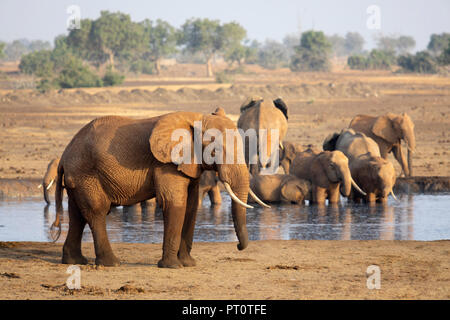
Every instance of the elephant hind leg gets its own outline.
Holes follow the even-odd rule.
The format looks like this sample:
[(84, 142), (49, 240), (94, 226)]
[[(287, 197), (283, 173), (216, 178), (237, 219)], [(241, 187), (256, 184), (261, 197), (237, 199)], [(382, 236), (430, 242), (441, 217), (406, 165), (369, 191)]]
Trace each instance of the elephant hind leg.
[(96, 257), (95, 261), (96, 265), (111, 266), (118, 266), (120, 263), (118, 258), (114, 255), (107, 235), (106, 226), (106, 217), (111, 207), (111, 203), (102, 189), (99, 183), (95, 185), (95, 181), (90, 181), (89, 188), (85, 187), (86, 188), (79, 187), (77, 191), (77, 199), (82, 199), (83, 203), (77, 202), (82, 215), (87, 222), (91, 230), (93, 238)]
[(81, 214), (80, 210), (75, 202), (73, 196), (69, 195), (68, 199), (69, 209), (69, 228), (68, 233), (63, 247), (63, 251), (62, 264), (87, 264), (88, 260), (82, 255), (81, 248), (82, 236), (86, 223), (86, 221)]

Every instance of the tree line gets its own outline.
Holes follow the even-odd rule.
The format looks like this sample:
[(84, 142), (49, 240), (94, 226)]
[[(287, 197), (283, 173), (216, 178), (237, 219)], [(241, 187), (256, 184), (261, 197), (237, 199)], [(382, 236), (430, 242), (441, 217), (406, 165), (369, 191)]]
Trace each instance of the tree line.
[(115, 85), (123, 81), (125, 72), (156, 74), (161, 72), (161, 58), (174, 58), (180, 62), (204, 63), (206, 74), (213, 77), (212, 60), (220, 55), (230, 66), (246, 64), (257, 64), (269, 69), (288, 67), (294, 72), (307, 71), (329, 71), (331, 66), (330, 61), (332, 57), (348, 57), (347, 62), (351, 69), (390, 69), (392, 65), (397, 64), (406, 71), (435, 73), (441, 65), (449, 64), (450, 33), (432, 34), (427, 50), (413, 54), (409, 53), (415, 48), (414, 38), (407, 36), (382, 36), (377, 39), (377, 48), (370, 51), (364, 50), (365, 39), (357, 32), (349, 32), (345, 36), (335, 35), (327, 36), (323, 32), (311, 30), (298, 34), (287, 35), (282, 42), (267, 39), (264, 43), (248, 40), (246, 30), (237, 22), (222, 23), (218, 20), (194, 18), (187, 20), (179, 29), (162, 20), (134, 22), (129, 15), (119, 12), (102, 11), (98, 19), (81, 19), (80, 29), (70, 29), (67, 35), (61, 35), (55, 38), (53, 48), (49, 42), (17, 40), (8, 44), (0, 43), (0, 58), (11, 60), (21, 59), (19, 67), (21, 72), (34, 75), (40, 78), (39, 87), (43, 90), (53, 87), (81, 87)]

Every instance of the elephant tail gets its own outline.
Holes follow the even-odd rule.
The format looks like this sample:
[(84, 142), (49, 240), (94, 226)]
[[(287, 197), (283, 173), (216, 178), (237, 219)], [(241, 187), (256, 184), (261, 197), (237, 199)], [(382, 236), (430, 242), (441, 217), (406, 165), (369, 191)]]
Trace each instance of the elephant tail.
[(60, 163), (58, 170), (56, 181), (55, 199), (56, 213), (55, 220), (52, 225), (50, 229), (50, 235), (54, 243), (59, 239), (61, 232), (61, 223), (60, 218), (63, 212), (63, 207), (62, 203), (63, 197), (63, 183), (64, 170), (62, 165)]

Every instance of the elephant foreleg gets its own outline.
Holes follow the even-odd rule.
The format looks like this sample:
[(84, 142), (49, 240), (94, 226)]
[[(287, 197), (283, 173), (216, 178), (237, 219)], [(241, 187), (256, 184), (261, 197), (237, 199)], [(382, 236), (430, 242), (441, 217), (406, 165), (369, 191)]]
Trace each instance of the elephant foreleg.
[(321, 187), (315, 186), (313, 188), (313, 203), (315, 203), (321, 205), (325, 204), (325, 201), (327, 196), (326, 189)]
[(221, 204), (222, 200), (220, 192), (220, 189), (218, 185), (216, 185), (211, 190), (210, 189), (208, 193), (210, 200), (210, 201), (212, 205)]
[(179, 247), (178, 257), (181, 263), (186, 267), (195, 266), (196, 264), (195, 260), (191, 257), (190, 253), (192, 248), (193, 239), (195, 224), (196, 216), (198, 208), (198, 204), (195, 200), (198, 196), (198, 185), (195, 183), (189, 187), (187, 204), (186, 209), (186, 213), (183, 226), (181, 237), (180, 248)]
[(339, 203), (340, 199), (340, 197), (339, 184), (336, 185), (338, 186), (334, 186), (328, 190), (328, 199), (330, 204), (332, 203), (334, 203), (332, 204)]

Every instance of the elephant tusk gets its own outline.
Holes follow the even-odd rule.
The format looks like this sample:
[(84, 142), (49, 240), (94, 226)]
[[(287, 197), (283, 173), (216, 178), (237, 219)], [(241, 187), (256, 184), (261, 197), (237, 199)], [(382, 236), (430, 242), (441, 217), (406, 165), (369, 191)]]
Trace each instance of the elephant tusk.
[(390, 192), (395, 201), (399, 201), (395, 195), (392, 189)]
[(281, 140), (279, 143), (279, 146), (282, 151), (283, 149), (284, 151), (284, 147)]
[(36, 188), (40, 188), (38, 189), (42, 188), (43, 185), (41, 184)]
[(49, 185), (48, 185), (46, 189), (49, 190), (54, 182), (54, 178), (53, 181), (52, 179)]
[(236, 196), (232, 190), (230, 185), (228, 183), (224, 182), (223, 181), (226, 190), (234, 201), (243, 206), (246, 208), (252, 209), (253, 207), (247, 204), (242, 201)]
[(352, 177), (351, 179), (351, 183), (354, 188), (359, 192), (365, 196), (366, 195), (368, 195), (363, 191), (361, 189), (356, 183), (353, 179)]
[(266, 204), (256, 196), (256, 194), (250, 189), (249, 188), (249, 193), (252, 198), (259, 204), (264, 207), (268, 208), (272, 208), (270, 206)]

